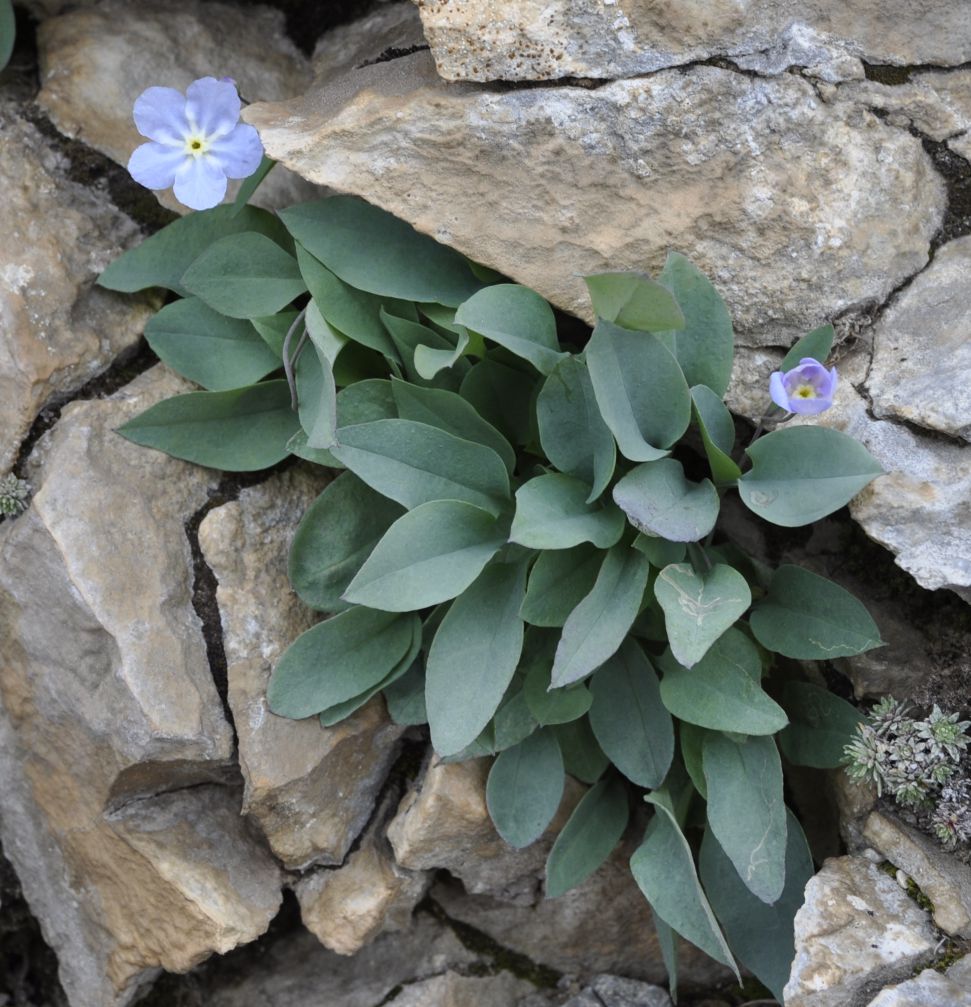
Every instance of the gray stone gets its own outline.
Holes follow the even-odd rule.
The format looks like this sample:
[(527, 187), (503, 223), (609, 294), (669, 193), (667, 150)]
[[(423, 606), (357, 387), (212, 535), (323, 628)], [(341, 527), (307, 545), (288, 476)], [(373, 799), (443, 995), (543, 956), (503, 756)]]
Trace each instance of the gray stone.
[(904, 290), (879, 321), (873, 332), (874, 352), (867, 384), (875, 417), (902, 420), (964, 440), (971, 440), (971, 287), (967, 281), (971, 268), (971, 236), (950, 242), (938, 251), (932, 263)]
[(943, 974), (931, 969), (926, 969), (914, 978), (883, 990), (871, 1001), (868, 1007), (971, 1007), (971, 983), (956, 965)]
[(306, 97), (283, 103), (252, 105), (244, 117), (256, 125), (270, 154), (313, 182), (363, 196), (447, 244), (539, 291), (565, 311), (592, 318), (582, 274), (613, 269), (659, 271), (670, 248), (682, 250), (710, 275), (732, 308), (741, 345), (781, 346), (835, 315), (883, 301), (894, 287), (926, 264), (930, 239), (942, 220), (944, 189), (918, 139), (849, 102), (823, 103), (808, 82), (793, 74), (767, 80), (709, 66), (618, 81), (593, 89), (565, 85), (506, 90), (440, 81), (428, 53), (420, 53), (321, 77)]
[[(286, 37), (283, 12), (260, 5), (237, 6), (205, 0), (174, 0), (161, 6), (148, 0), (106, 0), (43, 22), (38, 34), (42, 87), (37, 101), (61, 132), (84, 142), (126, 167), (132, 151), (146, 139), (136, 131), (131, 112), (135, 100), (144, 89), (158, 85), (181, 89), (202, 76), (230, 76), (236, 81), (244, 101), (281, 100), (302, 92), (310, 77), (309, 61)], [(260, 187), (252, 202), (272, 209), (314, 197), (315, 189), (278, 166)], [(162, 204), (183, 214), (188, 210), (168, 191), (158, 195)], [(232, 198), (241, 183), (231, 182), (227, 198)]]
[(20, 443), (44, 403), (63, 397), (106, 369), (118, 355), (136, 345), (152, 308), (149, 298), (124, 297), (93, 286), (97, 275), (137, 237), (137, 227), (113, 206), (105, 193), (71, 182), (66, 157), (10, 104), (0, 100), (0, 187), (3, 193), (3, 240), (0, 244), (0, 473), (6, 471), (15, 459)]
[(790, 977), (784, 991), (785, 1007), (848, 1007), (867, 992), (910, 975), (914, 967), (928, 961), (937, 943), (926, 914), (917, 907), (893, 880), (867, 859), (852, 856), (828, 859), (818, 874), (806, 885), (805, 902), (795, 916), (795, 956)]
[(595, 1003), (608, 1007), (671, 1007), (672, 1002), (668, 992), (661, 987), (613, 975), (606, 974), (595, 977), (588, 990), (598, 998)]
[(451, 971), (405, 987), (398, 995), (387, 1003), (393, 1007), (513, 1007), (534, 990), (532, 985), (504, 971), (492, 976), (464, 976)]
[[(602, 79), (633, 76), (718, 55), (753, 62), (766, 50), (772, 56), (786, 36), (796, 32), (818, 37), (872, 63), (956, 65), (971, 60), (971, 24), (960, 6), (928, 0), (917, 4), (904, 0), (847, 4), (834, 0), (788, 0), (752, 5), (723, 0), (636, 0), (416, 0), (440, 74), (451, 80), (532, 80), (576, 76)], [(792, 62), (805, 67), (807, 56), (796, 53)]]
[(868, 817), (863, 835), (866, 840), (892, 863), (910, 876), (933, 905), (933, 919), (938, 927), (952, 936), (971, 937), (971, 868), (943, 850), (931, 839), (893, 818), (874, 811)]
[(0, 638), (5, 640), (0, 676), (0, 824), (4, 849), (19, 874), (26, 897), (60, 963), (60, 977), (73, 1007), (119, 1007), (130, 1002), (139, 986), (161, 970), (184, 971), (207, 956), (256, 937), (267, 927), (279, 903), (280, 872), (262, 845), (243, 827), (236, 791), (213, 785), (231, 774), (232, 738), (209, 669), (200, 621), (192, 607), (193, 559), (183, 525), (215, 486), (215, 474), (130, 443), (114, 433), (115, 428), (160, 399), (186, 388), (185, 383), (156, 367), (107, 400), (71, 404), (32, 455), (35, 496), (27, 513), (0, 528)]
[(239, 499), (212, 510), (200, 524), (199, 539), (205, 558), (218, 580), (217, 594), (228, 666), (229, 698), (239, 741), (239, 758), (245, 782), (244, 810), (260, 825), (275, 852), (289, 868), (340, 863), (371, 814), (378, 791), (395, 756), (402, 729), (390, 723), (379, 697), (334, 728), (322, 728), (317, 717), (294, 721), (270, 713), (265, 694), (272, 668), (288, 644), (320, 618), (292, 593), (286, 572), (289, 543), (303, 514), (324, 485), (325, 477), (308, 469), (293, 469), (240, 492)]

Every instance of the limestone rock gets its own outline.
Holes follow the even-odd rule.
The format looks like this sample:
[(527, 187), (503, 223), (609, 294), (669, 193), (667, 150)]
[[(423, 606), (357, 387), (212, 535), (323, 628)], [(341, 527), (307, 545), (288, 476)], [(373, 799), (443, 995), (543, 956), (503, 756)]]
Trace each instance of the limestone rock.
[(871, 862), (860, 857), (828, 858), (819, 873), (807, 883), (805, 903), (795, 916), (795, 959), (784, 993), (785, 1007), (847, 1007), (866, 992), (909, 975), (915, 966), (931, 957), (937, 941), (927, 918), (892, 879)]
[(303, 514), (323, 485), (318, 475), (296, 468), (240, 492), (239, 499), (212, 510), (200, 525), (199, 538), (203, 553), (218, 582), (217, 594), (228, 666), (229, 698), (239, 740), (239, 758), (246, 785), (244, 810), (258, 822), (276, 854), (291, 868), (317, 864), (340, 864), (369, 817), (378, 792), (395, 755), (402, 729), (389, 722), (380, 696), (334, 728), (322, 728), (317, 717), (294, 721), (270, 713), (265, 692), (274, 663), (290, 642), (320, 618), (293, 594), (286, 574), (289, 543)]
[(874, 63), (956, 65), (971, 60), (971, 25), (961, 9), (946, 3), (889, 0), (885, 3), (848, 6), (836, 0), (784, 0), (771, 4), (747, 5), (724, 0), (621, 0), (612, 4), (590, 0), (416, 0), (440, 74), (451, 80), (544, 80), (568, 76), (604, 79), (635, 76), (713, 56), (751, 58), (780, 47), (780, 38), (796, 31), (836, 43)]
[(961, 445), (922, 435), (901, 424), (873, 419), (865, 400), (855, 388), (865, 380), (867, 360), (858, 354), (841, 362), (841, 381), (832, 408), (816, 417), (790, 420), (790, 424), (812, 423), (840, 430), (862, 442), (887, 471), (850, 502), (850, 513), (870, 537), (890, 549), (896, 555), (896, 562), (927, 589), (949, 588), (971, 601), (971, 455)]
[(451, 971), (405, 987), (398, 995), (388, 1002), (391, 1007), (473, 1007), (514, 1007), (524, 997), (533, 992), (533, 986), (505, 971), (492, 976), (464, 976)]
[(205, 502), (215, 474), (132, 444), (113, 433), (116, 427), (158, 400), (185, 389), (185, 383), (156, 367), (107, 400), (74, 402), (37, 446), (31, 478), (37, 490), (27, 513), (0, 528), (0, 637), (5, 641), (0, 672), (0, 821), (4, 850), (18, 871), (27, 900), (60, 959), (60, 975), (73, 1007), (121, 1007), (161, 968), (178, 971), (264, 931), (275, 912), (279, 894), (278, 869), (260, 844), (243, 829), (235, 793), (213, 785), (229, 774), (233, 742), (210, 672), (200, 621), (192, 607), (193, 561), (183, 522)]
[(44, 403), (76, 389), (108, 367), (114, 358), (137, 343), (150, 310), (147, 300), (120, 296), (93, 286), (97, 275), (136, 238), (137, 228), (100, 193), (70, 181), (65, 157), (9, 104), (0, 101), (0, 187), (3, 193), (3, 240), (0, 244), (0, 472), (7, 471), (16, 456), (18, 446)]
[[(134, 148), (145, 141), (133, 125), (132, 106), (139, 94), (149, 86), (170, 86), (182, 91), (195, 79), (205, 76), (232, 76), (245, 100), (281, 100), (302, 92), (310, 76), (308, 61), (285, 36), (283, 12), (259, 5), (238, 6), (205, 0), (175, 0), (162, 6), (147, 0), (107, 0), (42, 22), (38, 36), (42, 88), (37, 101), (61, 132), (84, 142), (125, 166)], [(314, 197), (314, 189), (278, 166), (260, 187), (253, 200), (258, 206), (279, 207)], [(163, 205), (182, 213), (188, 212), (169, 191), (159, 197)], [(229, 198), (237, 191), (240, 183), (230, 183)]]
[(942, 220), (944, 189), (918, 139), (849, 102), (823, 103), (808, 82), (793, 74), (767, 80), (709, 66), (618, 81), (593, 89), (571, 86), (500, 89), (440, 81), (428, 53), (419, 53), (330, 75), (325, 70), (308, 95), (290, 102), (250, 106), (244, 116), (258, 128), (269, 153), (309, 180), (361, 196), (408, 220), (420, 230), (533, 288), (568, 312), (592, 318), (582, 273), (632, 268), (658, 273), (670, 248), (681, 250), (709, 275), (729, 302), (743, 346), (782, 346), (831, 317), (877, 302), (927, 262), (930, 239)]
[[(633, 849), (618, 848), (601, 868), (584, 883), (557, 899), (542, 899), (534, 906), (512, 904), (488, 895), (469, 895), (456, 884), (439, 881), (430, 893), (450, 917), (480, 929), (506, 947), (520, 953), (537, 963), (583, 979), (599, 973), (611, 972), (653, 983), (665, 982), (666, 974), (655, 934), (650, 908), (630, 874), (628, 862)], [(710, 987), (732, 977), (728, 970), (685, 942), (679, 948), (679, 981), (685, 990)]]
[(932, 840), (895, 819), (874, 811), (868, 817), (863, 835), (866, 840), (896, 866), (909, 874), (933, 905), (933, 918), (938, 927), (952, 936), (971, 937), (971, 868), (943, 850)]
[(645, 983), (608, 974), (604, 974), (596, 977), (587, 989), (583, 990), (578, 996), (567, 1001), (564, 1007), (672, 1007), (672, 1001), (667, 991), (663, 988)]
[(206, 990), (206, 1004), (211, 1007), (371, 1007), (382, 1002), (394, 988), (442, 973), (449, 969), (464, 969), (476, 962), (476, 956), (462, 945), (452, 932), (426, 915), (420, 915), (406, 932), (383, 935), (352, 957), (344, 957), (326, 949), (308, 932), (289, 935), (266, 948), (251, 968), (245, 971), (235, 968), (222, 980)]
[(544, 836), (534, 844), (521, 850), (513, 849), (500, 838), (492, 823), (486, 803), (485, 789), (491, 760), (480, 759), (457, 763), (443, 763), (435, 759), (415, 786), (403, 800), (387, 832), (397, 863), (411, 870), (445, 869), (461, 880), (469, 892), (491, 894), (506, 900), (529, 903), (536, 899), (547, 855), (558, 832), (582, 795), (583, 788), (570, 778), (559, 810)]
[(914, 978), (883, 990), (870, 1003), (867, 1007), (971, 1007), (971, 977), (966, 966), (962, 968), (962, 962), (958, 962), (943, 974), (928, 968)]
[(971, 237), (962, 237), (942, 247), (929, 267), (912, 282), (882, 317), (873, 332), (874, 352), (867, 384), (876, 417), (900, 419), (971, 442), (971, 299), (968, 278), (971, 267)]

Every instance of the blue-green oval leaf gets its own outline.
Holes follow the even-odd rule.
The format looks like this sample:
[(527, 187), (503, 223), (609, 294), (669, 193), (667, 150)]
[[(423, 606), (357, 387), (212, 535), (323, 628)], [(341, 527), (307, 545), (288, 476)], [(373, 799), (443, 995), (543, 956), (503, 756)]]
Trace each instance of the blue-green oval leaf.
[(571, 548), (584, 542), (590, 542), (601, 549), (609, 548), (619, 540), (625, 528), (623, 513), (614, 506), (587, 502), (590, 492), (589, 486), (577, 479), (558, 473), (551, 473), (535, 477), (516, 490), (516, 509), (511, 531), (511, 541), (530, 548), (550, 550)]
[(615, 502), (627, 516), (631, 524), (641, 532), (673, 542), (694, 542), (705, 538), (714, 526), (719, 513), (720, 501), (714, 485), (706, 479), (699, 483), (688, 481), (680, 462), (670, 457), (637, 465), (615, 484), (612, 493)]

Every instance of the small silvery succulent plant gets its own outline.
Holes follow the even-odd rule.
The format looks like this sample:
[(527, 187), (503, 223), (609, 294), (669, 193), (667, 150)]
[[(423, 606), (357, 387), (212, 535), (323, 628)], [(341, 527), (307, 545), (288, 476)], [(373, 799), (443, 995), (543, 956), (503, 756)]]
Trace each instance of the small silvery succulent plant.
[(958, 713), (946, 714), (936, 705), (925, 719), (910, 717), (908, 705), (886, 696), (870, 711), (867, 720), (858, 725), (858, 734), (845, 749), (848, 776), (857, 780), (869, 780), (876, 785), (878, 795), (889, 794), (900, 805), (929, 812), (931, 829), (945, 845), (952, 846), (971, 838), (971, 782), (960, 773), (962, 758), (971, 741), (967, 733), (971, 721), (960, 721)]
[(16, 517), (26, 509), (30, 488), (27, 482), (16, 477), (11, 472), (0, 478), (0, 516), (7, 517)]

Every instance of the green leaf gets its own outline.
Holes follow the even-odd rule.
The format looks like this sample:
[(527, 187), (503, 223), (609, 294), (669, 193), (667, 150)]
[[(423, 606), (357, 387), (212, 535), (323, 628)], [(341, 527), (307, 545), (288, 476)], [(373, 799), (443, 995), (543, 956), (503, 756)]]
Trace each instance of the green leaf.
[(339, 428), (338, 446), (331, 450), (337, 459), (375, 489), (410, 509), (428, 501), (446, 499), (461, 500), (498, 515), (509, 494), (508, 474), (500, 457), (489, 448), (457, 437), (435, 427), (409, 420), (385, 419)]
[(414, 611), (452, 599), (469, 587), (492, 557), (506, 542), (505, 534), (493, 515), (468, 503), (448, 499), (429, 501), (404, 514), (390, 527), (343, 594), (345, 601), (384, 611)]
[(279, 216), (293, 237), (330, 270), (351, 287), (377, 295), (421, 302), (434, 302), (457, 307), (481, 286), (462, 255), (414, 230), (409, 224), (378, 208), (352, 196), (336, 195), (319, 200), (300, 204), (280, 211)]
[(682, 328), (686, 323), (681, 309), (669, 290), (644, 274), (633, 272), (609, 272), (584, 276), (596, 317), (627, 329), (648, 332)]
[(839, 767), (845, 763), (844, 748), (856, 734), (857, 725), (864, 719), (858, 710), (845, 700), (826, 690), (807, 682), (789, 681), (782, 686), (780, 700), (790, 719), (790, 724), (779, 734), (779, 744), (785, 758), (792, 764), (824, 769)]
[(426, 669), (426, 702), (433, 746), (440, 755), (453, 755), (471, 743), (488, 723), (499, 706), (516, 669), (522, 651), (524, 627), (518, 613), (524, 593), (526, 565), (493, 563), (485, 569), (471, 587), (454, 602), (440, 625), (429, 650)]
[(735, 434), (734, 423), (730, 413), (720, 398), (707, 385), (697, 385), (691, 388), (693, 415), (699, 429), (714, 481), (720, 485), (734, 484), (741, 477), (741, 470), (730, 456), (734, 446)]
[(690, 668), (700, 660), (716, 640), (744, 613), (751, 603), (751, 592), (743, 576), (726, 564), (716, 564), (704, 574), (697, 573), (689, 563), (667, 565), (658, 575), (654, 588), (655, 595), (663, 610), (672, 652), (681, 665)]
[(684, 313), (685, 323), (678, 331), (667, 334), (666, 342), (678, 361), (689, 385), (706, 385), (719, 397), (724, 396), (730, 381), (734, 351), (734, 341), (731, 317), (723, 300), (706, 276), (685, 257), (675, 252), (671, 252), (659, 277), (660, 282), (673, 293)]
[(592, 501), (601, 495), (612, 477), (616, 461), (616, 451), (613, 436), (601, 417), (586, 366), (579, 357), (568, 355), (558, 363), (548, 376), (539, 394), (536, 407), (540, 441), (549, 460), (560, 471), (576, 477), (592, 487), (587, 501)]
[(544, 627), (562, 627), (573, 610), (591, 590), (603, 561), (603, 552), (587, 543), (570, 549), (545, 551), (541, 553), (532, 568), (520, 615), (530, 625)]
[(268, 237), (256, 232), (248, 232), (223, 238), (215, 242), (192, 263), (183, 275), (182, 282), (188, 292), (197, 296), (217, 312), (233, 318), (252, 318), (274, 314), (306, 290), (296, 259)]
[(710, 830), (706, 830), (701, 846), (699, 861), (700, 874), (712, 906), (739, 961), (767, 986), (781, 1003), (783, 999), (783, 989), (788, 981), (794, 956), (794, 917), (804, 900), (804, 888), (815, 872), (808, 845), (796, 818), (787, 811), (787, 840), (785, 854), (785, 885), (781, 897), (772, 905), (767, 905), (749, 892), (733, 869), (729, 860)]
[(339, 355), (349, 341), (347, 337), (333, 328), (321, 314), (316, 302), (312, 300), (306, 305), (304, 322), (307, 335), (319, 352), (328, 362), (332, 370)]
[(593, 588), (567, 619), (555, 656), (552, 677), (553, 687), (569, 685), (585, 677), (606, 661), (618, 650), (638, 613), (648, 578), (649, 564), (645, 556), (620, 543), (608, 551)]
[(655, 805), (655, 815), (648, 827), (644, 841), (631, 858), (630, 867), (635, 880), (656, 915), (687, 940), (738, 975), (737, 967), (697, 877), (691, 850), (672, 813), (653, 793), (645, 798)]
[(275, 714), (297, 719), (318, 714), (323, 710), (350, 699), (382, 680), (402, 659), (413, 643), (418, 616), (383, 613), (359, 607), (350, 609), (319, 623), (299, 636), (282, 655), (270, 679), (267, 696), (270, 708)]
[(796, 367), (802, 358), (811, 358), (821, 363), (825, 361), (831, 350), (835, 337), (835, 330), (831, 324), (825, 324), (802, 337), (793, 345), (779, 366), (779, 370), (785, 372)]
[(350, 472), (344, 472), (328, 485), (306, 512), (294, 536), (289, 555), (288, 572), (290, 583), (303, 602), (319, 611), (338, 612), (348, 607), (341, 597), (365, 559), (392, 524), (404, 512), (400, 506), (377, 493)]
[(549, 374), (564, 355), (560, 351), (556, 331), (555, 317), (549, 304), (538, 294), (528, 288), (515, 284), (497, 284), (480, 290), (458, 307), (454, 322), (491, 340), (526, 360), (544, 374)]
[(614, 506), (587, 502), (590, 486), (574, 478), (558, 473), (550, 473), (532, 478), (516, 491), (516, 509), (509, 540), (530, 548), (551, 550), (571, 548), (584, 542), (590, 542), (601, 549), (609, 548), (619, 540), (626, 526), (622, 513)]
[(298, 415), (302, 427), (307, 436), (306, 443), (308, 448), (314, 450), (328, 450), (335, 445), (337, 425), (336, 387), (331, 363), (316, 342), (311, 342), (312, 350), (301, 355), (296, 370), (296, 383), (298, 403)]
[(674, 753), (674, 730), (670, 715), (661, 702), (658, 680), (653, 668), (638, 644), (629, 637), (619, 649), (592, 677), (593, 704), (590, 713), (591, 726), (602, 749), (620, 771), (635, 784), (651, 788), (659, 787), (668, 773)]
[(565, 782), (563, 761), (555, 736), (548, 731), (538, 730), (518, 744), (501, 753), (490, 770), (486, 791), (487, 804), (492, 821), (501, 837), (516, 849), (528, 846), (542, 835), (558, 810)]
[(454, 367), (465, 354), (470, 344), (470, 338), (467, 330), (462, 329), (453, 349), (434, 348), (426, 344), (417, 345), (414, 352), (414, 364), (416, 371), (421, 378), (431, 381), (442, 371)]
[(365, 379), (343, 388), (337, 395), (338, 423), (339, 428), (349, 427), (381, 420), (393, 419), (398, 416), (391, 380), (383, 379)]
[(162, 451), (174, 457), (212, 468), (239, 472), (259, 470), (273, 466), (288, 455), (287, 442), (298, 428), (297, 415), (291, 410), (289, 390), (286, 381), (271, 381), (228, 391), (187, 393), (161, 401), (118, 428), (117, 432), (132, 442)]
[(512, 694), (508, 694), (495, 714), (492, 725), (494, 734), (494, 752), (500, 752), (517, 745), (535, 731), (538, 724), (530, 709), (522, 689), (510, 687)]
[(614, 500), (627, 516), (631, 524), (641, 532), (676, 542), (694, 542), (705, 538), (714, 526), (718, 516), (720, 504), (719, 496), (712, 483), (706, 479), (699, 483), (688, 481), (680, 462), (671, 458), (664, 458), (656, 461), (643, 463), (635, 467), (614, 486), (612, 493)]
[(677, 362), (658, 337), (652, 334), (630, 332), (606, 321), (599, 321), (586, 347), (585, 356), (600, 412), (616, 439), (621, 453), (632, 461), (651, 461), (663, 457), (687, 429), (691, 413), (691, 401), (688, 388)]
[(412, 420), (434, 426), (458, 437), (490, 447), (502, 460), (511, 475), (516, 465), (516, 454), (508, 441), (494, 426), (486, 421), (461, 395), (447, 390), (420, 387), (397, 379), (392, 379), (392, 391), (399, 416), (406, 420)]
[(459, 391), (460, 395), (472, 404), (475, 409), (515, 445), (525, 445), (530, 439), (530, 416), (532, 395), (535, 379), (529, 375), (490, 358), (486, 358), (473, 366), (463, 379)]
[(274, 354), (278, 362), (282, 359), (282, 350), (286, 334), (299, 313), (295, 310), (287, 310), (273, 315), (250, 319), (250, 323)]
[(427, 724), (427, 712), (425, 706), (425, 678), (424, 669), (420, 661), (416, 661), (403, 676), (385, 687), (384, 695), (390, 717), (393, 722), (401, 726), (414, 726)]
[(746, 887), (763, 902), (771, 904), (781, 896), (785, 881), (786, 817), (784, 804), (782, 766), (774, 739), (770, 737), (749, 737), (737, 741), (720, 732), (709, 732), (703, 741), (703, 765), (708, 797), (707, 814), (710, 826), (721, 848), (728, 856)]
[(788, 721), (783, 709), (763, 691), (760, 685), (761, 663), (755, 645), (739, 630), (732, 628), (719, 638), (700, 662), (689, 670), (671, 659), (658, 662), (664, 673), (660, 688), (661, 699), (668, 710), (681, 720), (706, 728), (755, 735), (773, 734), (785, 727)]
[(323, 318), (341, 333), (354, 341), (392, 358), (396, 358), (396, 351), (381, 320), (381, 299), (347, 285), (324, 266), (299, 243), (296, 247), (297, 260), (302, 277)]
[(557, 738), (563, 757), (566, 770), (569, 774), (584, 783), (593, 784), (600, 778), (609, 764), (609, 759), (602, 751), (590, 727), (588, 718), (584, 717), (574, 721), (553, 726), (551, 729)]
[(256, 170), (243, 181), (233, 202), (234, 215), (239, 213), (246, 205), (277, 162), (264, 154)]
[(191, 293), (182, 283), (183, 276), (192, 263), (216, 242), (229, 236), (238, 236), (252, 232), (264, 235), (286, 250), (292, 249), (292, 242), (277, 217), (266, 210), (247, 206), (237, 213), (232, 205), (226, 204), (207, 210), (192, 213), (178, 219), (144, 240), (110, 264), (99, 277), (98, 284), (108, 289), (129, 293), (156, 286), (171, 290), (184, 297)]
[(709, 732), (705, 729), (680, 720), (678, 730), (682, 761), (693, 785), (700, 795), (707, 800), (707, 786), (705, 780), (703, 765), (703, 748), (704, 740)]
[(16, 33), (15, 19), (11, 0), (0, 0), (0, 72), (4, 69), (8, 63), (13, 51)]
[(755, 605), (750, 617), (751, 628), (757, 640), (767, 649), (791, 658), (805, 660), (825, 660), (853, 656), (883, 645), (878, 628), (861, 602), (840, 586), (825, 578), (793, 565), (782, 565), (773, 575), (767, 595)]
[(404, 655), (385, 677), (355, 697), (327, 708), (320, 713), (320, 721), (323, 727), (332, 727), (361, 708), (379, 692), (395, 683), (417, 664), (416, 660), (421, 648), (422, 634), (420, 621), (415, 627), (415, 633), (410, 646)]
[(676, 1004), (678, 991), (678, 972), (677, 939), (671, 927), (662, 920), (652, 908), (652, 919), (659, 947), (668, 977), (668, 983), (671, 1000)]
[(185, 298), (168, 304), (149, 320), (144, 332), (148, 343), (161, 360), (175, 371), (210, 390), (222, 391), (254, 383), (280, 366), (280, 359), (264, 341), (254, 327), (247, 321), (228, 318), (212, 310), (197, 298)]
[(652, 566), (659, 570), (671, 564), (681, 563), (684, 559), (686, 554), (686, 547), (684, 543), (676, 542), (671, 542), (666, 539), (640, 533), (635, 537), (632, 547), (643, 553), (649, 560)]
[(754, 465), (739, 481), (739, 492), (744, 503), (762, 518), (780, 526), (795, 527), (807, 525), (841, 508), (884, 470), (859, 441), (838, 431), (818, 426), (800, 426), (781, 429), (760, 438), (745, 450)]
[(525, 700), (532, 714), (541, 726), (565, 723), (576, 720), (585, 715), (590, 708), (592, 700), (590, 693), (582, 684), (563, 689), (550, 689), (551, 662), (548, 660), (532, 664), (527, 671), (523, 691)]
[[(427, 381), (420, 373), (416, 362), (420, 348), (429, 348), (450, 356), (456, 348), (455, 337), (446, 337), (435, 330), (418, 322), (397, 317), (382, 309), (381, 318), (404, 364), (404, 369), (409, 380), (421, 385)], [(435, 370), (435, 376), (427, 380), (436, 386), (458, 387), (460, 381), (469, 367), (468, 362), (464, 360), (452, 371)]]
[(546, 863), (546, 898), (556, 898), (582, 883), (604, 863), (624, 833), (629, 819), (629, 807), (627, 789), (620, 779), (615, 776), (598, 783), (583, 796), (555, 841)]

